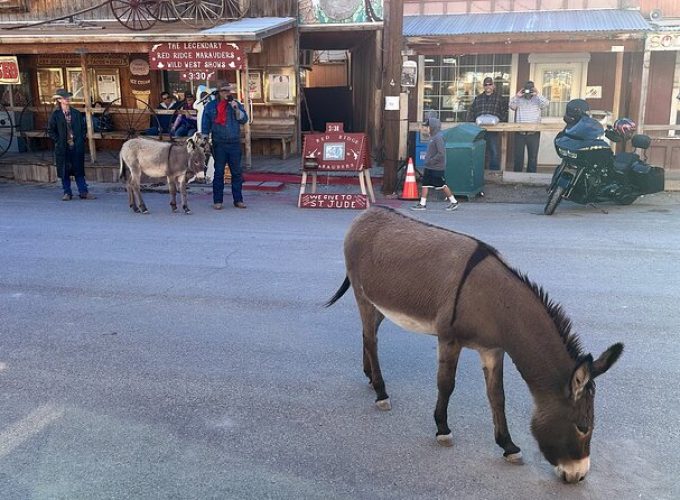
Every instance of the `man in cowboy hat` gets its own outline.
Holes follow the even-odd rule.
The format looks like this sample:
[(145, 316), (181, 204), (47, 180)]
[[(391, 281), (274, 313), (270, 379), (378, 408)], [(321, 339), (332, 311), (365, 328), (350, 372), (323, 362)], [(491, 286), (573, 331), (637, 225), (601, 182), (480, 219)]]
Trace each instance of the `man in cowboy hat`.
[(210, 134), (212, 142), (215, 172), (213, 179), (213, 208), (220, 211), (223, 207), (224, 183), (224, 175), (226, 163), (230, 168), (232, 177), (231, 184), (233, 203), (236, 208), (247, 208), (243, 201), (242, 188), (241, 148), (240, 139), (240, 125), (247, 123), (248, 116), (243, 105), (234, 98), (233, 94), (235, 90), (231, 84), (223, 82), (218, 85), (217, 99), (208, 102), (205, 106), (202, 118), (201, 128), (204, 135)]
[(55, 162), (58, 176), (62, 181), (63, 193), (62, 201), (68, 201), (72, 199), (71, 182), (71, 174), (75, 177), (80, 199), (89, 200), (97, 198), (89, 192), (85, 177), (84, 157), (86, 128), (84, 116), (79, 110), (70, 107), (70, 99), (73, 95), (64, 89), (58, 89), (53, 96), (58, 105), (49, 118), (48, 127), (48, 133), (55, 144)]

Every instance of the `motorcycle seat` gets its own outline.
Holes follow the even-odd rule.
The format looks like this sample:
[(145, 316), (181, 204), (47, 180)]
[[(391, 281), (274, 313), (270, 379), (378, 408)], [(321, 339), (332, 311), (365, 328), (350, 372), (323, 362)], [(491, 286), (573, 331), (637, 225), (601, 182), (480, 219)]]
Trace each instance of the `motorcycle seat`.
[(621, 173), (625, 173), (629, 171), (636, 162), (640, 161), (640, 157), (636, 153), (628, 152), (621, 152), (614, 155), (614, 169)]

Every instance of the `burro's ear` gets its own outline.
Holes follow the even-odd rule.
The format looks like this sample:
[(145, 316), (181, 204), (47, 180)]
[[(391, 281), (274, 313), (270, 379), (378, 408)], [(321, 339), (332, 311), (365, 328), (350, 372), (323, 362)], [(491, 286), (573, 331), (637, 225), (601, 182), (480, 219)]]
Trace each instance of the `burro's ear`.
[(196, 149), (196, 145), (195, 141), (191, 138), (187, 140), (186, 145), (187, 151), (191, 153), (192, 152)]
[(573, 372), (570, 383), (570, 397), (573, 401), (577, 401), (581, 397), (586, 386), (591, 379), (592, 366), (593, 362), (592, 356), (589, 354), (580, 360)]
[(592, 377), (594, 378), (606, 372), (618, 359), (622, 353), (624, 347), (622, 343), (616, 343), (608, 348), (605, 352), (603, 352), (597, 360), (593, 362), (592, 371)]

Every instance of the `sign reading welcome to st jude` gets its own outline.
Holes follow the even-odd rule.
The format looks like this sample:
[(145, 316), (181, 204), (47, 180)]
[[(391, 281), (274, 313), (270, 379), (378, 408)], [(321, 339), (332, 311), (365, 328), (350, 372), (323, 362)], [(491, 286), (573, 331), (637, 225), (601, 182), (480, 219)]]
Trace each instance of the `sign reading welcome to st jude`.
[(173, 71), (179, 72), (182, 79), (187, 80), (207, 80), (218, 70), (241, 70), (245, 62), (245, 52), (237, 44), (228, 42), (169, 42), (152, 45), (149, 55), (149, 62), (151, 69)]

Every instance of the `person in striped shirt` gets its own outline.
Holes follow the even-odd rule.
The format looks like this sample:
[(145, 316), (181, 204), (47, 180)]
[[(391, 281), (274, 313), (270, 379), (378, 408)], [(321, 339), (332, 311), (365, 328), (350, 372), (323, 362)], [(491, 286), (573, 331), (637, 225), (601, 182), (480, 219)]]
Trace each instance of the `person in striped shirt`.
[[(509, 108), (515, 111), (515, 122), (520, 123), (541, 123), (541, 111), (548, 106), (549, 100), (538, 93), (532, 81), (527, 81), (523, 87), (510, 99)], [(524, 157), (525, 148), (527, 152), (527, 172), (531, 173), (535, 173), (537, 168), (537, 162), (540, 140), (540, 131), (525, 131), (523, 132), (515, 132), (514, 137), (514, 171), (519, 172), (523, 171)]]

